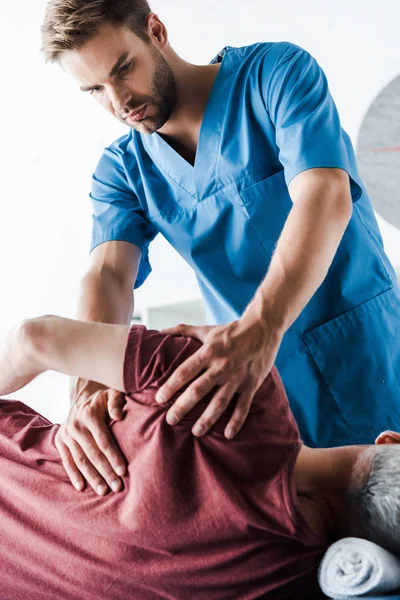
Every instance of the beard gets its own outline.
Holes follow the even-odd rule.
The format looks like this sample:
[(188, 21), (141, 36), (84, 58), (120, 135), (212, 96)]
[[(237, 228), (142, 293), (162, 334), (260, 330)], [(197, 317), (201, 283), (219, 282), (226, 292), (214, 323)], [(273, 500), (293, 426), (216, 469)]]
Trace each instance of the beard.
[(150, 134), (154, 133), (162, 127), (169, 119), (176, 105), (177, 93), (177, 89), (175, 77), (171, 68), (168, 62), (158, 50), (153, 47), (151, 49), (154, 59), (154, 71), (151, 84), (152, 96), (137, 100), (136, 106), (146, 103), (151, 107), (154, 114), (146, 117), (135, 126), (125, 123), (134, 129), (138, 129), (143, 133)]

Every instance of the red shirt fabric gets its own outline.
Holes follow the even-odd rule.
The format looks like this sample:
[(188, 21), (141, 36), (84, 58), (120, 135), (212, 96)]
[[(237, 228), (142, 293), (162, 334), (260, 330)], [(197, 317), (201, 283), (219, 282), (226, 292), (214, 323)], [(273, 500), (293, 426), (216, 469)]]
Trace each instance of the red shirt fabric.
[(123, 368), (127, 402), (124, 421), (110, 423), (114, 435), (129, 464), (122, 492), (99, 497), (88, 485), (83, 493), (72, 488), (53, 441), (59, 427), (19, 401), (0, 400), (0, 596), (2, 600), (83, 600), (159, 600), (251, 600), (264, 597), (272, 600), (309, 599), (325, 598), (317, 584), (317, 568), (327, 547), (326, 540), (317, 539), (303, 518), (297, 503), (293, 468), (302, 443), (279, 376), (275, 367), (256, 395), (246, 422), (241, 431), (232, 441), (222, 435), (234, 407), (228, 409), (208, 434), (201, 438), (193, 436), (191, 428), (213, 395), (203, 400), (175, 427), (168, 426), (165, 416), (174, 399), (160, 407), (155, 401), (155, 393), (176, 368), (201, 346), (197, 340), (164, 335), (141, 326), (133, 326), (130, 331)]

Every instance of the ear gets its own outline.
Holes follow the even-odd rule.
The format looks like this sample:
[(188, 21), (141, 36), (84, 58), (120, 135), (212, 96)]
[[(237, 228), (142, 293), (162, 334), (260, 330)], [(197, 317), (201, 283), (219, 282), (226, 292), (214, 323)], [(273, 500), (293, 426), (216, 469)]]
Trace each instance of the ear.
[(400, 444), (400, 433), (395, 432), (391, 431), (384, 431), (379, 435), (375, 441), (375, 444), (379, 445), (386, 444)]
[(157, 14), (151, 12), (148, 16), (148, 32), (150, 37), (154, 38), (156, 44), (162, 47), (162, 48), (168, 45), (168, 36), (167, 31), (164, 25), (160, 20)]

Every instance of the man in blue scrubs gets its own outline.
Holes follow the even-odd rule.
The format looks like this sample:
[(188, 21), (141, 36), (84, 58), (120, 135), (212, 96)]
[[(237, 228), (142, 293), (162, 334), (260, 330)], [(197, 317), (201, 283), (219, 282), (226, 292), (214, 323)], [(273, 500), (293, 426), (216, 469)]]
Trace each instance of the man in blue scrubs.
[[(170, 46), (166, 29), (144, 0), (109, 2), (50, 0), (43, 29), (43, 49), (48, 60), (57, 61), (75, 78), (81, 90), (91, 94), (114, 116), (129, 127), (127, 133), (105, 149), (92, 179), (93, 227), (90, 268), (83, 280), (77, 319), (130, 324), (133, 308), (132, 287), (139, 288), (150, 272), (148, 247), (159, 231), (195, 270), (212, 328), (177, 327), (174, 331), (202, 339), (204, 346), (169, 377), (157, 395), (160, 402), (172, 400), (167, 419), (173, 426), (211, 390), (216, 389), (213, 399), (192, 430), (195, 436), (204, 434), (227, 409), (233, 412), (225, 431), (227, 439), (236, 435), (244, 424), (253, 396), (276, 361), (304, 442), (311, 447), (372, 443), (380, 431), (400, 427), (400, 296), (392, 267), (386, 255), (371, 204), (359, 175), (350, 138), (343, 129), (323, 71), (310, 53), (291, 43), (258, 43), (242, 48), (225, 47), (207, 66), (195, 66), (181, 59)], [(55, 441), (70, 479), (82, 487), (85, 479), (93, 486), (113, 480), (122, 460), (105, 423), (107, 414), (120, 419), (123, 396), (92, 382), (77, 380), (72, 410)]]

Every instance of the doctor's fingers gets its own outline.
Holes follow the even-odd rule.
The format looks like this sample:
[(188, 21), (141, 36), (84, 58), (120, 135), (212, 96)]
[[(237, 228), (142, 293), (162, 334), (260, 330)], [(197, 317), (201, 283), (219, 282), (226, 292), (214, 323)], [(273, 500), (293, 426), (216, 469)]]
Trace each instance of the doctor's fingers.
[(161, 330), (161, 333), (170, 335), (175, 336), (181, 336), (190, 337), (198, 340), (204, 342), (209, 332), (214, 326), (193, 326), (184, 324), (180, 324), (166, 329)]
[(201, 436), (208, 432), (211, 427), (217, 422), (232, 400), (236, 391), (236, 386), (231, 383), (227, 383), (220, 388), (216, 393), (208, 406), (202, 415), (195, 424), (192, 430), (192, 433), (197, 436)]
[(237, 435), (237, 434), (243, 426), (246, 420), (250, 410), (251, 404), (255, 395), (257, 388), (250, 388), (249, 388), (241, 392), (236, 403), (235, 409), (230, 420), (229, 421), (225, 430), (225, 437), (231, 439)]
[(189, 412), (193, 409), (195, 405), (209, 393), (217, 384), (214, 379), (210, 377), (210, 373), (206, 371), (206, 373), (197, 378), (174, 403), (168, 412), (166, 417), (167, 421), (170, 425), (175, 425)]
[[(166, 402), (172, 398), (174, 394), (178, 392), (184, 385), (191, 381), (207, 366), (207, 362), (202, 351), (203, 349), (201, 348), (182, 363), (172, 374), (169, 378), (158, 391), (155, 398), (158, 403), (162, 403)], [(201, 397), (197, 397), (197, 401), (201, 399)]]
[[(92, 487), (95, 492), (101, 495), (107, 492), (107, 484), (115, 491), (120, 491), (122, 486), (121, 481), (115, 474), (110, 463), (96, 442), (90, 431), (86, 430), (74, 430), (72, 434), (60, 436), (59, 442), (67, 447), (75, 465), (72, 468), (75, 479), (77, 479), (76, 469)], [(70, 469), (71, 469), (71, 463), (67, 462)]]

